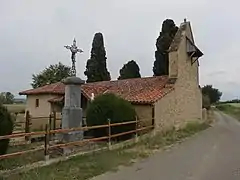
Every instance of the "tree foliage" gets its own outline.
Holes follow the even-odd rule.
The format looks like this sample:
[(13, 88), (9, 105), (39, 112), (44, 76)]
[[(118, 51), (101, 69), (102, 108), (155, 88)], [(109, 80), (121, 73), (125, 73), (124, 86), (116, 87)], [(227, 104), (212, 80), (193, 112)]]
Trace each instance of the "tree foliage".
[(207, 95), (209, 97), (210, 101), (211, 104), (215, 103), (219, 101), (222, 95), (222, 91), (221, 93), (218, 89), (215, 88), (211, 85), (204, 85), (206, 86), (202, 87), (202, 93), (203, 95)]
[(31, 84), (33, 88), (35, 88), (43, 86), (49, 84), (58, 82), (67, 77), (71, 76), (71, 67), (64, 65), (60, 62), (58, 64), (50, 65), (50, 66), (46, 68), (38, 74), (33, 74), (32, 76), (32, 80), (33, 80), (32, 84)]
[(205, 109), (209, 110), (211, 106), (210, 99), (208, 96), (209, 95), (204, 95), (203, 93), (202, 98), (202, 108), (207, 108)]
[(107, 81), (111, 79), (110, 74), (107, 69), (106, 60), (106, 52), (105, 50), (103, 37), (102, 33), (96, 33), (93, 40), (92, 44), (91, 55), (90, 59), (87, 62), (86, 69), (84, 73), (87, 77), (87, 82)]
[(140, 73), (140, 69), (137, 63), (133, 60), (130, 61), (123, 65), (123, 66), (120, 70), (120, 76), (118, 78), (119, 80), (122, 79), (136, 78), (140, 78), (141, 77)]
[(169, 61), (168, 50), (175, 35), (178, 29), (173, 20), (169, 19), (165, 19), (167, 20), (164, 20), (162, 25), (162, 29), (158, 38), (157, 37), (156, 46), (157, 50), (155, 52), (155, 59), (153, 69), (154, 76), (168, 75), (169, 73)]
[[(13, 128), (13, 122), (11, 114), (10, 114), (6, 108), (2, 105), (0, 105), (0, 136), (8, 135), (12, 134)], [(6, 153), (8, 148), (9, 140), (10, 139), (3, 139), (5, 140), (0, 140), (0, 155), (2, 155)]]
[(12, 104), (14, 101), (14, 95), (10, 92), (1, 92), (0, 95), (0, 104)]
[(229, 100), (220, 102), (218, 103), (226, 103), (224, 104), (229, 103), (240, 103), (240, 99), (231, 99), (233, 100)]
[[(104, 95), (97, 96), (91, 103), (88, 107), (87, 109), (86, 116), (87, 125), (90, 126), (108, 124), (108, 119), (110, 119), (112, 124), (113, 123), (117, 123), (131, 121), (135, 120), (136, 114), (134, 107), (127, 101), (121, 98), (116, 96), (113, 94), (102, 94)], [(117, 126), (111, 128), (111, 134), (114, 134), (132, 130), (135, 128), (135, 124), (131, 124), (127, 125)], [(103, 136), (107, 136), (108, 130), (107, 128), (100, 128), (102, 129), (97, 129), (93, 131), (94, 136), (97, 137)]]

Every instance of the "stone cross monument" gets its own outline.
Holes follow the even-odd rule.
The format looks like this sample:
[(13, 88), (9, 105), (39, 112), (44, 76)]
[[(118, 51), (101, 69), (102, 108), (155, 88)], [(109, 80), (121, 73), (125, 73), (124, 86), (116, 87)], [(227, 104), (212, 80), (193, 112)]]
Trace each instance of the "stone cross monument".
[(72, 65), (71, 72), (72, 76), (76, 76), (76, 68), (75, 64), (76, 60), (76, 53), (79, 53), (77, 52), (82, 53), (83, 51), (83, 50), (78, 48), (76, 44), (76, 41), (74, 37), (73, 44), (70, 46), (63, 46), (66, 48), (70, 50), (71, 51), (71, 55)]
[[(66, 48), (71, 50), (72, 54), (72, 76), (67, 78), (62, 81), (65, 85), (65, 99), (64, 106), (62, 112), (62, 129), (68, 129), (73, 128), (82, 127), (82, 118), (81, 97), (81, 88), (80, 86), (85, 83), (83, 80), (78, 77), (76, 77), (75, 60), (75, 54), (78, 52), (84, 52), (76, 47), (76, 41), (74, 38), (73, 44), (70, 48), (70, 46), (65, 46)], [(72, 132), (63, 134), (60, 138), (63, 142), (79, 141), (83, 139), (83, 131), (74, 131)], [(64, 148), (64, 154), (68, 154), (73, 150), (70, 148)]]

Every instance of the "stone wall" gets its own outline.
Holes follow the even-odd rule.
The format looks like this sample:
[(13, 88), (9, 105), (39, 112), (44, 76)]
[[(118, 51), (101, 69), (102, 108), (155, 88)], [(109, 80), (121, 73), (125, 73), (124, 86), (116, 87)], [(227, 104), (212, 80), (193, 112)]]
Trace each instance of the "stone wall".
[(187, 24), (186, 30), (182, 34), (182, 39), (180, 43), (177, 51), (170, 52), (169, 57), (169, 76), (177, 79), (174, 85), (174, 90), (155, 103), (155, 119), (156, 125), (158, 129), (163, 130), (168, 129), (173, 127), (180, 128), (186, 124), (189, 121), (199, 120), (202, 119), (202, 97), (201, 90), (199, 87), (199, 74), (198, 69), (199, 65), (197, 60), (193, 64), (187, 53), (186, 46), (186, 36), (190, 39), (192, 39), (192, 34), (189, 22)]
[(150, 105), (134, 105), (134, 107), (136, 111), (140, 126), (148, 126), (152, 125), (152, 106)]

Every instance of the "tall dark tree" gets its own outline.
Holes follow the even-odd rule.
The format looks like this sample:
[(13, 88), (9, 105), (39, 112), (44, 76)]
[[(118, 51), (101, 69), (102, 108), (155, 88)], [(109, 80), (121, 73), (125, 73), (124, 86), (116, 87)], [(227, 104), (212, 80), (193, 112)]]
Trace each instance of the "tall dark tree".
[(211, 85), (204, 85), (206, 86), (202, 87), (202, 94), (208, 96), (210, 100), (210, 101), (211, 104), (215, 103), (219, 101), (222, 95), (222, 91), (221, 93), (218, 89), (212, 87), (214, 86)]
[[(0, 104), (0, 136), (11, 135), (13, 130), (14, 123), (10, 112), (7, 109), (7, 108)], [(0, 155), (2, 155), (6, 153), (8, 148), (9, 142), (10, 139), (4, 139), (0, 140)]]
[(169, 63), (168, 50), (175, 35), (178, 29), (173, 20), (169, 19), (165, 19), (167, 20), (164, 20), (162, 25), (162, 29), (160, 33), (160, 36), (157, 38), (156, 45), (157, 50), (155, 52), (155, 59), (153, 69), (154, 76), (168, 75), (169, 73)]
[(33, 80), (32, 84), (31, 84), (33, 88), (41, 87), (42, 86), (53, 83), (61, 81), (61, 80), (70, 76), (71, 76), (71, 67), (64, 65), (60, 62), (58, 64), (50, 65), (50, 66), (46, 68), (38, 74), (33, 74), (32, 76), (32, 80)]
[(87, 62), (86, 69), (84, 73), (87, 77), (87, 82), (88, 82), (107, 81), (111, 79), (110, 74), (107, 69), (106, 60), (106, 52), (105, 50), (103, 37), (102, 33), (96, 33), (93, 40), (92, 45), (91, 56), (89, 60)]
[(140, 73), (140, 69), (137, 63), (133, 60), (130, 61), (123, 65), (123, 66), (120, 70), (120, 76), (118, 78), (119, 80), (122, 79), (136, 78), (140, 78), (141, 77)]

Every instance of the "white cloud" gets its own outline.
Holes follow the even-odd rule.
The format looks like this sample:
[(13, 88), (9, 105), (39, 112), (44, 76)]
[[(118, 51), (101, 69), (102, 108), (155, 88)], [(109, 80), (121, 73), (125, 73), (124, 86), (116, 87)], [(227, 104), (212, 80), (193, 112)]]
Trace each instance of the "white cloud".
[[(237, 23), (239, 17), (237, 0), (221, 1), (214, 0), (210, 1), (204, 0), (172, 0), (168, 1), (154, 0), (142, 1), (144, 0), (101, 0), (90, 0), (86, 1), (80, 0), (65, 1), (59, 0), (43, 1), (21, 0), (9, 1), (5, 0), (1, 0), (0, 5), (0, 70), (1, 74), (0, 79), (1, 84), (0, 91), (12, 91), (16, 93), (30, 87), (31, 78), (31, 74), (38, 72), (48, 65), (59, 61), (70, 65), (70, 54), (65, 50), (63, 46), (72, 42), (73, 37), (76, 37), (78, 46), (84, 49), (84, 53), (77, 56), (77, 70), (80, 77), (85, 78), (83, 74), (85, 68), (86, 60), (89, 58), (92, 40), (95, 32), (101, 31), (104, 35), (105, 44), (107, 52), (108, 62), (108, 67), (113, 78), (117, 78), (119, 70), (123, 64), (132, 59), (136, 60), (140, 66), (142, 75), (151, 77), (154, 58), (155, 42), (160, 30), (162, 21), (166, 18), (171, 18), (175, 20), (176, 24), (180, 24), (186, 16), (191, 21), (196, 42), (205, 55), (200, 61), (201, 69), (200, 73), (201, 77), (201, 84), (211, 83), (221, 88), (229, 94), (236, 96), (240, 94), (235, 88), (240, 88), (238, 84), (232, 85), (228, 82), (238, 82), (238, 73), (240, 69), (240, 64), (238, 58), (238, 43), (240, 39), (239, 31), (240, 27)], [(224, 70), (224, 74), (218, 73)]]

